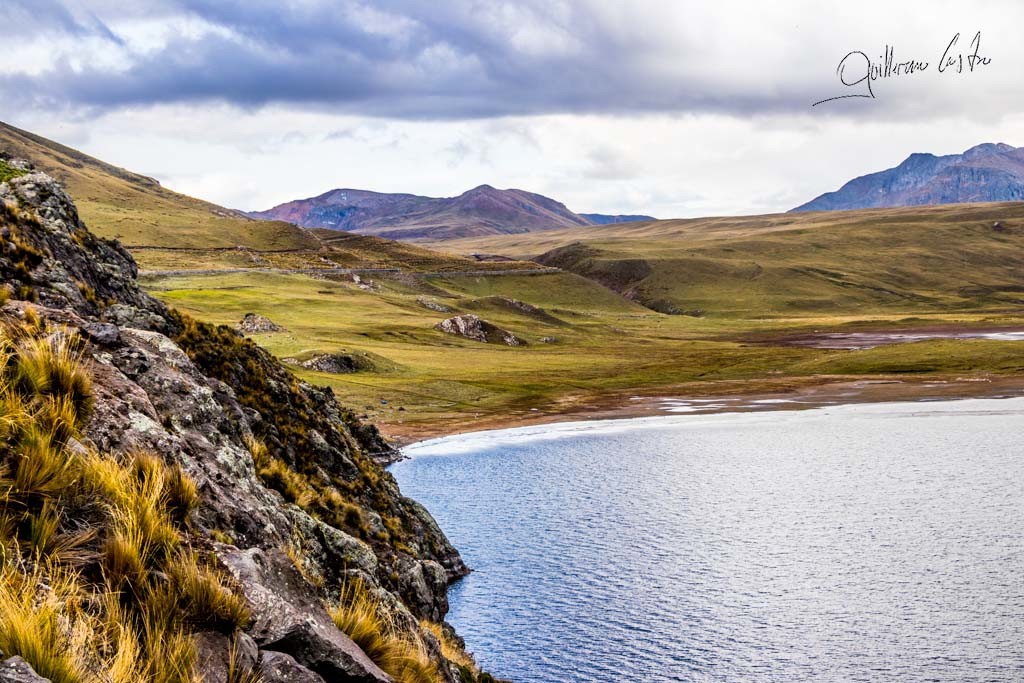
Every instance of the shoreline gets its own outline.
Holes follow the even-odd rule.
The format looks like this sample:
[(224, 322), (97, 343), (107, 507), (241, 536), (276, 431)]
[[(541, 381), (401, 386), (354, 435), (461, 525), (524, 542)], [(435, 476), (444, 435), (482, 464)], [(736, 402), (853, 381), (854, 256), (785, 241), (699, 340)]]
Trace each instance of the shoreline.
[(449, 422), (439, 427), (428, 424), (377, 424), (382, 432), (397, 450), (423, 441), (477, 432), (569, 422), (592, 421), (648, 417), (807, 410), (822, 407), (858, 404), (1024, 397), (1024, 376), (917, 377), (913, 379), (889, 376), (866, 378), (830, 377), (781, 378), (771, 390), (743, 391), (749, 381), (734, 381), (680, 385), (673, 387), (659, 387), (657, 391), (641, 389), (581, 398), (560, 409), (522, 411), (501, 416), (489, 416)]

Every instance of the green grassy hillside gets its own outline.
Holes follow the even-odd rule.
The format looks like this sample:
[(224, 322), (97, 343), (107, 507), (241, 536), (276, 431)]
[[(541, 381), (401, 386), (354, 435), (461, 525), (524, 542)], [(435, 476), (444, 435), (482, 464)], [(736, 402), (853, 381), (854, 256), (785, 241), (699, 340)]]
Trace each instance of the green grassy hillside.
[(102, 237), (119, 239), (127, 246), (141, 245), (169, 247), (234, 247), (240, 245), (256, 249), (314, 249), (319, 247), (317, 239), (309, 232), (288, 223), (255, 221), (229, 209), (167, 190), (154, 180), (111, 165), (60, 144), (0, 122), (0, 150), (31, 161), (38, 168), (62, 182), (75, 200), (80, 213), (92, 232)]
[[(528, 276), (373, 278), (369, 290), (350, 282), (293, 275), (233, 274), (220, 276), (161, 278), (150, 282), (150, 291), (167, 302), (206, 320), (234, 325), (248, 312), (261, 313), (286, 329), (253, 337), (277, 356), (301, 362), (322, 354), (344, 354), (359, 360), (359, 370), (346, 375), (308, 370), (292, 361), (292, 368), (305, 380), (332, 387), (339, 396), (378, 423), (390, 434), (421, 435), (500, 424), (599, 405), (624, 407), (632, 395), (747, 393), (787, 390), (810, 383), (857, 377), (919, 376), (935, 379), (1024, 374), (1024, 353), (1021, 342), (935, 340), (856, 351), (801, 348), (770, 341), (796, 330), (845, 329), (851, 325), (931, 324), (986, 325), (1021, 325), (1021, 317), (935, 314), (913, 319), (809, 314), (799, 319), (749, 320), (664, 315), (640, 306), (585, 278), (567, 273)], [(486, 344), (451, 336), (433, 328), (440, 320), (457, 313), (474, 313), (527, 341), (526, 347)], [(541, 310), (523, 310), (509, 301), (525, 302)], [(444, 305), (449, 311), (430, 310), (423, 301)]]
[(482, 251), (532, 259), (585, 275), (657, 310), (730, 318), (783, 317), (827, 314), (861, 314), (1019, 310), (1024, 303), (1024, 203), (1012, 203), (662, 221), (447, 242), (445, 248), (466, 253)]

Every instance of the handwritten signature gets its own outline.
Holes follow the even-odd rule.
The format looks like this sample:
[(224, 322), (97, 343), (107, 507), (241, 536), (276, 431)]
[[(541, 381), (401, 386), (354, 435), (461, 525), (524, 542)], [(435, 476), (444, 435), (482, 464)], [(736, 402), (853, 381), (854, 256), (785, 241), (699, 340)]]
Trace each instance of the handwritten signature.
[[(836, 72), (842, 85), (853, 90), (849, 93), (826, 98), (813, 103), (812, 107), (839, 100), (855, 98), (876, 99), (872, 84), (877, 80), (911, 76), (929, 71), (934, 64), (930, 62), (913, 59), (897, 62), (894, 47), (887, 45), (876, 63), (863, 51), (851, 51), (840, 60)], [(954, 73), (958, 74), (971, 73), (992, 63), (992, 58), (983, 55), (981, 51), (981, 32), (977, 31), (966, 51), (958, 47), (962, 35), (958, 32), (947, 45), (936, 65), (936, 71), (941, 74)]]

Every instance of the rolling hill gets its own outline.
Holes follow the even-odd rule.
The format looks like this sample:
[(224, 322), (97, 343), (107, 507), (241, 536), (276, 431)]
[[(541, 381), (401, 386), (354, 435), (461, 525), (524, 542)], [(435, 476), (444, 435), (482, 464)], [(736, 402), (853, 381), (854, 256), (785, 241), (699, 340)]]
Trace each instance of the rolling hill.
[(30, 160), (36, 167), (60, 181), (74, 198), (82, 217), (93, 232), (102, 237), (121, 240), (125, 245), (179, 248), (227, 248), (241, 246), (256, 249), (317, 249), (320, 245), (315, 236), (300, 227), (281, 221), (257, 221), (238, 212), (168, 190), (155, 180), (106, 163), (71, 148), (0, 122), (0, 149), (14, 156)]
[(1020, 310), (1024, 305), (1024, 203), (1003, 203), (659, 221), (461, 240), (445, 243), (445, 248), (462, 253), (485, 252), (534, 260), (588, 277), (656, 311), (718, 317), (773, 317), (815, 313), (860, 314), (935, 311)]
[(1024, 148), (1015, 148), (1009, 145), (986, 143), (974, 147), (961, 154), (940, 156), (924, 153), (913, 154), (896, 167), (856, 178), (843, 185), (838, 191), (826, 193), (792, 210), (796, 212), (984, 202), (1024, 201)]
[(308, 228), (322, 228), (348, 231), (401, 240), (437, 240), (494, 234), (512, 234), (568, 227), (613, 223), (651, 218), (643, 216), (614, 216), (599, 214), (576, 214), (557, 201), (541, 195), (515, 189), (501, 190), (482, 184), (456, 197), (434, 198), (408, 194), (391, 194), (349, 189), (336, 189), (313, 198), (291, 201), (268, 210), (247, 214), (257, 218), (289, 221)]

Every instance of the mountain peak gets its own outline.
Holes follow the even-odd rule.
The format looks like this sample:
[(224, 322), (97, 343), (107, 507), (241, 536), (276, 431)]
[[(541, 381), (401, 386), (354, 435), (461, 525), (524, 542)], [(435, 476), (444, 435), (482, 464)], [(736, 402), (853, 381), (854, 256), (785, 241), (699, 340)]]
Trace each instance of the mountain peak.
[(516, 189), (500, 190), (488, 184), (482, 184), (454, 197), (434, 198), (405, 194), (387, 194), (350, 190), (334, 190), (309, 199), (292, 201), (269, 210), (250, 214), (254, 217), (290, 221), (307, 228), (328, 228), (397, 239), (416, 240), (527, 232), (559, 228), (593, 225), (593, 221), (573, 212), (554, 199)]
[(965, 150), (962, 156), (975, 155), (984, 155), (1011, 152), (1017, 148), (1005, 143), (982, 143)]

